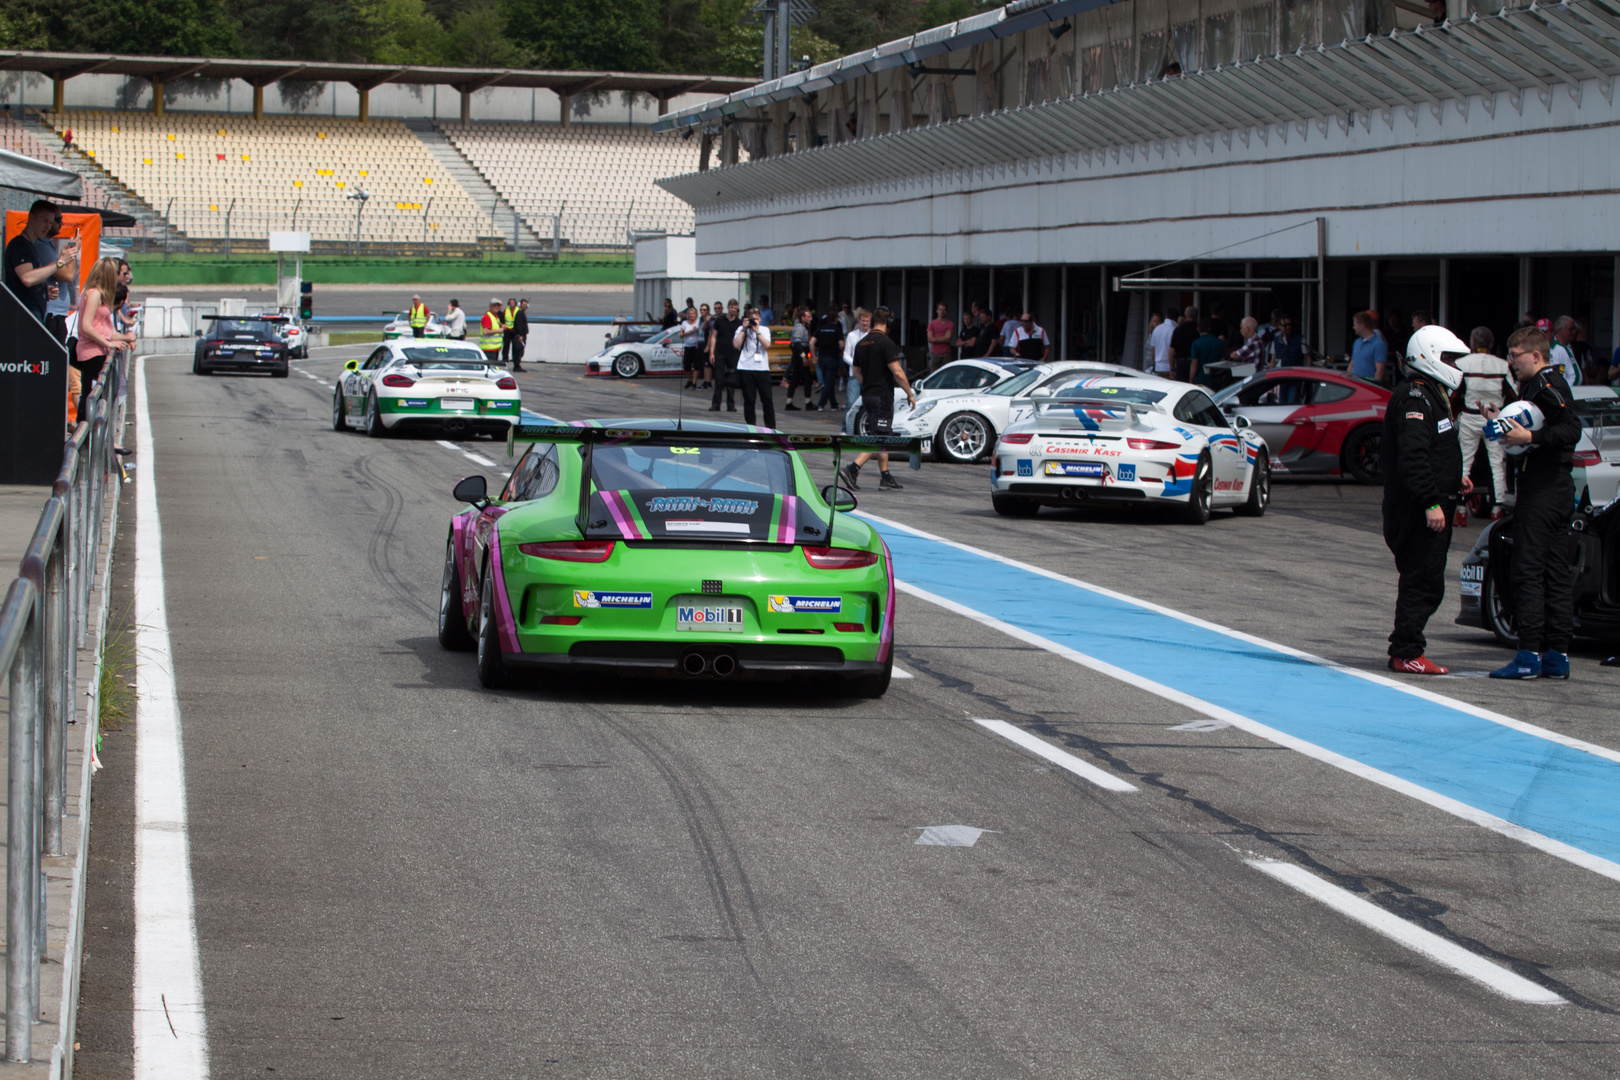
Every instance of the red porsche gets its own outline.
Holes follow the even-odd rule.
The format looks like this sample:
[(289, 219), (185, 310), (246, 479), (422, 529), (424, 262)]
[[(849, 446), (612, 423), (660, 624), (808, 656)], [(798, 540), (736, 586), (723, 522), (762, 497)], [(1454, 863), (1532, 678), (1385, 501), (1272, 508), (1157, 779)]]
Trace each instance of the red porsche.
[(1270, 369), (1222, 390), (1214, 399), (1226, 417), (1246, 419), (1248, 426), (1265, 439), (1271, 454), (1271, 469), (1275, 475), (1344, 475), (1364, 484), (1381, 481), (1380, 453), (1383, 422), (1391, 391), (1379, 385), (1329, 369), (1295, 367)]

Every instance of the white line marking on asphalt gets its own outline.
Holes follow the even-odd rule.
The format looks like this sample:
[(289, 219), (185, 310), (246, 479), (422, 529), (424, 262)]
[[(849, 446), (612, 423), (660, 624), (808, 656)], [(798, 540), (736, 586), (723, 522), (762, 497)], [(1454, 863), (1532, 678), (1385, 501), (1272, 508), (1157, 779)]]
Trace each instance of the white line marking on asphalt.
[(457, 452), (461, 452), (461, 447), (457, 444), (448, 440), (436, 440), (437, 445)]
[(183, 748), (166, 606), (145, 357), (139, 360), (136, 449), (147, 470), (137, 488), (137, 537), (134, 587), (139, 724), (136, 733), (133, 1005), (133, 1074), (136, 1080), (205, 1080), (209, 1069), (187, 825)]
[(916, 677), (913, 674), (896, 666), (892, 670), (892, 678), (899, 679), (912, 679)]
[(1377, 784), (1613, 880), (1620, 881), (1620, 864), (1584, 851), (1335, 752), (1277, 730), (1245, 716), (1130, 672), (902, 581), (896, 581), (897, 589), (1110, 677), (1202, 713), (1221, 719), (1243, 730)]
[(1266, 859), (1245, 859), (1248, 865), (1305, 894), (1358, 923), (1511, 1000), (1535, 1004), (1567, 1004), (1566, 999), (1502, 966), (1414, 924), (1294, 864)]
[(475, 453), (468, 452), (464, 452), (463, 456), (476, 463), (486, 467), (496, 467), (497, 463), (494, 461)]
[(998, 831), (962, 825), (943, 825), (939, 826), (913, 827), (922, 831), (913, 843), (917, 845), (939, 846), (973, 847), (981, 835)]
[(1201, 718), (1184, 723), (1172, 726), (1168, 730), (1194, 732), (1206, 732), (1224, 729), (1233, 725), (1225, 721), (1209, 718)]
[(975, 718), (974, 723), (1002, 736), (1037, 755), (1102, 788), (1117, 792), (1134, 792), (1138, 790), (1136, 786), (1044, 741), (1013, 725), (1001, 720)]
[(1620, 763), (1620, 750), (1581, 740), (1382, 675), (1348, 666), (1129, 595), (1060, 574), (1045, 568), (945, 538), (890, 519), (855, 510), (856, 515), (977, 556), (996, 561), (1160, 614), (1239, 640), (1389, 687), (1521, 732)]

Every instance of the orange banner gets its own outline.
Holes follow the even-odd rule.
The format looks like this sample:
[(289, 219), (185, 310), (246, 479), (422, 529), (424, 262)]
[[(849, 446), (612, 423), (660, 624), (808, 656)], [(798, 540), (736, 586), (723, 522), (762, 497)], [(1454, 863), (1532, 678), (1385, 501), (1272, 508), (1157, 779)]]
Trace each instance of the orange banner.
[[(63, 215), (63, 228), (56, 239), (64, 243), (75, 239), (80, 241), (79, 288), (82, 289), (90, 271), (99, 257), (99, 242), (101, 234), (101, 219), (99, 214), (69, 213)], [(28, 215), (26, 211), (7, 210), (5, 224), (5, 240), (7, 244), (26, 227)]]

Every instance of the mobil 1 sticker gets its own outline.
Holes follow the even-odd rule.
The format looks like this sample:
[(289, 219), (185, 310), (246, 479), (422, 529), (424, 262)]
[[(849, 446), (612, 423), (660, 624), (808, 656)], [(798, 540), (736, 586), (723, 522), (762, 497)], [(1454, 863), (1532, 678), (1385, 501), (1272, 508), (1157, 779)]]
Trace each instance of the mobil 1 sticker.
[(770, 595), (768, 599), (769, 611), (776, 613), (841, 613), (841, 596), (812, 596)]
[(612, 592), (588, 590), (574, 590), (574, 607), (579, 608), (635, 608), (646, 609), (653, 607), (653, 594), (649, 592)]
[(744, 629), (744, 608), (737, 606), (677, 605), (677, 631), (740, 632)]

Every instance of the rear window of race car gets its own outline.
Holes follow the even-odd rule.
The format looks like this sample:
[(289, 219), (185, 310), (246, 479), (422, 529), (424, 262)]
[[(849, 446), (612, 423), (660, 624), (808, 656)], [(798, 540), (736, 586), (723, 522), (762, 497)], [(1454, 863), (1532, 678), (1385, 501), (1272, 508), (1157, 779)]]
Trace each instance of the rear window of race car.
[(1058, 391), (1054, 398), (1065, 403), (1083, 401), (1104, 404), (1127, 403), (1137, 405), (1152, 405), (1164, 400), (1166, 393), (1161, 391), (1131, 387), (1098, 387), (1070, 386)]
[(481, 350), (466, 346), (412, 346), (400, 350), (403, 357), (420, 368), (434, 368), (454, 370), (480, 370), (487, 365)]
[(592, 452), (592, 477), (598, 489), (640, 492), (666, 490), (730, 492), (757, 495), (795, 495), (794, 473), (789, 455), (784, 451), (751, 447), (636, 445), (604, 446), (596, 446)]

